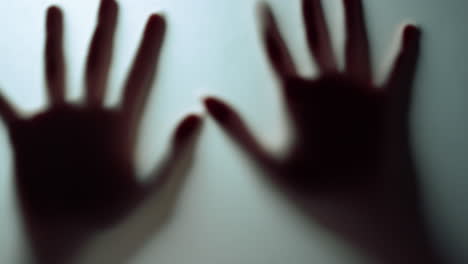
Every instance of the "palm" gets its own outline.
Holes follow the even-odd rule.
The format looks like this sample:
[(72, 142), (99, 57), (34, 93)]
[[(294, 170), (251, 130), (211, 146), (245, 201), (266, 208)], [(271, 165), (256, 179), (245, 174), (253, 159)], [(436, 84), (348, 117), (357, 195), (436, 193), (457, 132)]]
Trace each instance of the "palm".
[(141, 192), (133, 171), (132, 157), (128, 144), (126, 127), (117, 111), (103, 109), (81, 108), (70, 106), (64, 106), (51, 109), (28, 120), (22, 121), (15, 125), (12, 137), (15, 148), (18, 186), (22, 197), (35, 212), (29, 212), (35, 215), (41, 215), (47, 219), (56, 219), (63, 222), (66, 218), (86, 222), (99, 220), (105, 225), (118, 218), (116, 214), (120, 214), (122, 209), (136, 198)]
[(356, 81), (343, 74), (330, 74), (313, 81), (301, 79), (288, 79), (285, 83), (287, 93), (286, 97), (290, 105), (291, 116), (295, 125), (297, 136), (290, 153), (283, 162), (286, 176), (290, 183), (308, 193), (336, 191), (341, 191), (350, 187), (357, 188), (367, 183), (371, 175), (377, 175), (382, 159), (383, 145), (385, 141), (384, 128), (385, 112), (387, 102), (385, 92), (367, 84)]

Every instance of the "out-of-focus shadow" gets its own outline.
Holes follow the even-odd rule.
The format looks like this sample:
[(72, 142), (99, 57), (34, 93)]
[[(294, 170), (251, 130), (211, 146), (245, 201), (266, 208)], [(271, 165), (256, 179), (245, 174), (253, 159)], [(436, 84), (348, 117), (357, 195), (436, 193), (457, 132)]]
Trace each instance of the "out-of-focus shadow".
[(301, 210), (324, 226), (343, 237), (381, 263), (441, 263), (429, 240), (421, 205), (420, 196), (410, 143), (409, 115), (411, 103), (411, 92), (420, 50), (420, 31), (416, 26), (408, 25), (403, 28), (401, 46), (387, 81), (380, 87), (375, 84), (372, 71), (370, 51), (362, 4), (360, 0), (343, 0), (347, 36), (345, 48), (345, 65), (343, 70), (339, 69), (336, 56), (333, 51), (329, 32), (320, 0), (303, 0), (303, 15), (310, 52), (319, 69), (319, 77), (312, 80), (300, 77), (270, 9), (263, 4), (260, 9), (262, 19), (262, 36), (269, 59), (282, 85), (282, 93), (294, 125), (295, 137), (289, 152), (284, 159), (277, 158), (264, 149), (235, 110), (219, 99), (212, 97), (205, 98), (206, 108), (215, 121), (267, 172), (269, 180), (282, 190)]
[(155, 193), (173, 191), (172, 195), (176, 195), (179, 188), (173, 188), (175, 179), (170, 171), (177, 169), (180, 159), (187, 161), (186, 156), (193, 152), (193, 144), (202, 122), (201, 117), (194, 115), (187, 116), (178, 126), (174, 135), (170, 156), (162, 166), (163, 170), (155, 174), (150, 182), (143, 184), (136, 178), (133, 160), (138, 130), (148, 95), (152, 86), (165, 33), (166, 25), (165, 19), (159, 15), (152, 15), (146, 24), (141, 43), (126, 82), (122, 101), (117, 107), (108, 108), (103, 105), (112, 58), (112, 49), (118, 11), (117, 3), (113, 0), (102, 0), (98, 16), (98, 23), (91, 43), (85, 73), (86, 90), (84, 100), (81, 104), (71, 104), (65, 101), (66, 70), (63, 49), (63, 14), (57, 6), (48, 9), (46, 27), (45, 63), (49, 108), (30, 118), (21, 117), (10, 103), (0, 94), (0, 114), (7, 126), (14, 151), (17, 195), (25, 226), (37, 263), (70, 263), (82, 245), (98, 232), (113, 226), (131, 214)]

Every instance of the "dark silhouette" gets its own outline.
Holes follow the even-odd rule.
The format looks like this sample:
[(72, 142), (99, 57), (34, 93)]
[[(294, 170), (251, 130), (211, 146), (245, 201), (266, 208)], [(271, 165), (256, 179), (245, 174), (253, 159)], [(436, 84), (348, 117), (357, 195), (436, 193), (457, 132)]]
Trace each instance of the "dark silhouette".
[(45, 52), (47, 89), (50, 106), (45, 111), (27, 119), (20, 116), (4, 97), (0, 96), (0, 113), (7, 126), (14, 150), (17, 196), (24, 220), (25, 228), (30, 238), (37, 263), (68, 263), (82, 244), (98, 231), (112, 226), (128, 215), (152, 194), (162, 191), (172, 180), (169, 173), (184, 156), (193, 154), (192, 146), (201, 124), (201, 117), (194, 115), (188, 116), (180, 123), (173, 136), (172, 148), (162, 170), (147, 183), (137, 181), (133, 162), (137, 132), (146, 101), (151, 87), (164, 37), (166, 26), (164, 18), (159, 15), (152, 15), (147, 22), (143, 37), (125, 86), (121, 104), (114, 108), (104, 107), (103, 102), (111, 60), (113, 40), (117, 20), (118, 6), (114, 0), (103, 0), (100, 7), (97, 27), (91, 43), (86, 69), (86, 95), (82, 103), (73, 105), (65, 101), (65, 66), (63, 50), (63, 19), (61, 10), (57, 7), (50, 7), (47, 13), (47, 36)]
[(346, 30), (347, 34), (344, 69), (340, 70), (333, 52), (330, 38), (320, 0), (303, 0), (303, 13), (309, 49), (319, 69), (319, 77), (313, 80), (300, 77), (278, 28), (271, 10), (266, 6), (261, 7), (263, 22), (262, 33), (267, 53), (282, 86), (282, 92), (294, 126), (294, 140), (286, 158), (280, 159), (269, 153), (260, 145), (236, 111), (219, 99), (211, 97), (205, 99), (206, 108), (214, 119), (268, 174), (268, 179), (279, 187), (305, 212), (323, 225), (351, 242), (380, 263), (440, 263), (434, 252), (425, 226), (410, 143), (409, 126), (410, 121), (411, 91), (420, 49), (420, 30), (416, 26), (406, 25), (403, 29), (401, 46), (386, 83), (379, 87), (373, 79), (369, 46), (362, 4), (359, 0), (344, 0)]

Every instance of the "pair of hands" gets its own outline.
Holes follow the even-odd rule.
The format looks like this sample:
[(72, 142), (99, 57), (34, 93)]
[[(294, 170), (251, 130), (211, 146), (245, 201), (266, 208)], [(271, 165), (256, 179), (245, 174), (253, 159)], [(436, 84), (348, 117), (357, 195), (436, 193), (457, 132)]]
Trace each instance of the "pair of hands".
[[(282, 85), (282, 91), (295, 128), (295, 140), (287, 156), (280, 160), (267, 152), (249, 131), (242, 119), (229, 105), (214, 97), (205, 98), (204, 102), (209, 114), (268, 174), (268, 178), (315, 218), (334, 230), (366, 248), (371, 237), (359, 237), (364, 228), (379, 230), (387, 227), (408, 230), (421, 225), (416, 177), (413, 166), (409, 141), (409, 111), (412, 85), (419, 53), (420, 30), (410, 25), (404, 27), (401, 47), (387, 81), (380, 88), (373, 81), (370, 53), (361, 1), (345, 0), (347, 38), (345, 68), (340, 72), (332, 47), (320, 0), (302, 0), (307, 38), (311, 53), (320, 71), (320, 76), (312, 81), (299, 76), (269, 7), (262, 7), (262, 33), (266, 51)], [(136, 178), (133, 161), (137, 132), (144, 107), (154, 76), (166, 26), (164, 18), (158, 15), (150, 16), (143, 37), (125, 86), (122, 102), (116, 108), (107, 108), (103, 106), (108, 74), (111, 63), (112, 45), (118, 10), (115, 0), (102, 0), (97, 27), (90, 46), (86, 71), (86, 95), (83, 104), (73, 105), (65, 102), (65, 67), (62, 45), (63, 31), (62, 12), (56, 7), (49, 8), (47, 16), (46, 75), (50, 107), (32, 118), (22, 118), (10, 103), (0, 95), (0, 114), (7, 126), (14, 149), (17, 191), (26, 226), (39, 244), (54, 232), (60, 237), (67, 233), (68, 238), (76, 236), (76, 244), (87, 234), (112, 225), (127, 215), (151, 194), (161, 191), (170, 179), (155, 175), (150, 183), (141, 184)], [(191, 147), (201, 126), (202, 117), (190, 114), (179, 125), (174, 134), (170, 158), (163, 167), (171, 168), (183, 155), (191, 154)], [(53, 253), (41, 248), (42, 259)]]

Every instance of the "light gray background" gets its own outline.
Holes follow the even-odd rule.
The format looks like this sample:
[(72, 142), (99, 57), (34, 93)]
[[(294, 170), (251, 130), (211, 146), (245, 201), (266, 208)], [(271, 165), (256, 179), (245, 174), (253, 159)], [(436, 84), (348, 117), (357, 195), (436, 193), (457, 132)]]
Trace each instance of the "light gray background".
[[(212, 94), (227, 98), (244, 116), (253, 129), (272, 150), (279, 150), (287, 143), (288, 127), (276, 81), (263, 52), (258, 32), (255, 0), (120, 0), (120, 16), (108, 104), (112, 105), (119, 99), (121, 86), (140, 37), (145, 20), (150, 13), (162, 11), (167, 15), (169, 28), (158, 75), (145, 117), (137, 160), (141, 174), (147, 173), (162, 156), (170, 133), (175, 123), (189, 111), (203, 111), (199, 101), (202, 96)], [(233, 264), (238, 263), (256, 264), (363, 263), (357, 251), (315, 224), (304, 220), (280, 197), (256, 180), (259, 173), (212, 122), (208, 121), (203, 132), (196, 162), (170, 224), (162, 232), (152, 235), (143, 248), (135, 251), (130, 263), (186, 264), (207, 263)], [(454, 263), (468, 263), (468, 231), (465, 225), (468, 221), (465, 193), (468, 188), (468, 157), (466, 108), (463, 103), (468, 99), (468, 73), (465, 67), (468, 56), (465, 49), (468, 32), (466, 21), (467, 2), (463, 0), (373, 0), (365, 3), (376, 65), (384, 65), (395, 46), (395, 33), (402, 20), (414, 21), (424, 29), (423, 56), (415, 92), (414, 119), (414, 136), (425, 189), (428, 211), (437, 241)], [(34, 113), (45, 106), (43, 68), (44, 12), (51, 3), (58, 3), (65, 11), (66, 47), (70, 101), (80, 99), (84, 60), (95, 23), (97, 0), (64, 1), (30, 0), (2, 1), (0, 5), (0, 84), (2, 91), (27, 113)], [(12, 161), (11, 152), (3, 124), (0, 124), (0, 263), (18, 263), (26, 253), (15, 210), (11, 181)], [(304, 40), (299, 0), (268, 0), (274, 9), (294, 56), (304, 75), (313, 75), (315, 67), (309, 59)], [(91, 246), (85, 255), (86, 262), (112, 263), (126, 254), (124, 238), (103, 239), (112, 242), (98, 258), (95, 253), (102, 245)], [(325, 4), (337, 51), (341, 50), (343, 38), (342, 11), (340, 0), (325, 0)], [(386, 67), (380, 67), (379, 79), (385, 77)]]

